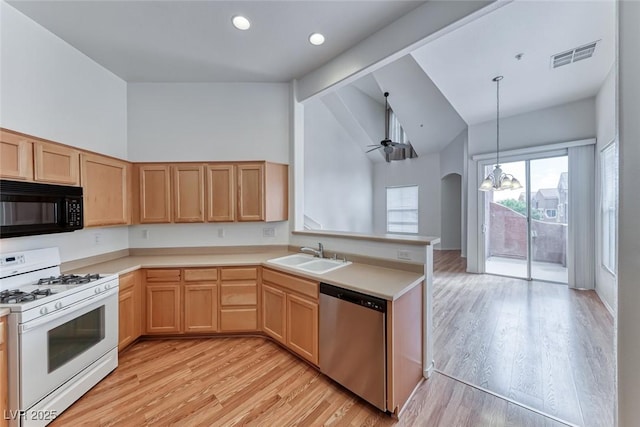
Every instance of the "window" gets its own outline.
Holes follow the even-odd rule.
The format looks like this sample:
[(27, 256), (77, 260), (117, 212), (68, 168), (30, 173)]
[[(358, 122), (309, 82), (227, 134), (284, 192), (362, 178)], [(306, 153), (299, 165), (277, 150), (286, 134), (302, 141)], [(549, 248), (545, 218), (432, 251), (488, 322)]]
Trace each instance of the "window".
[(418, 186), (404, 186), (402, 187), (389, 187), (386, 190), (387, 206), (387, 233), (418, 233)]
[(602, 150), (601, 155), (601, 216), (602, 220), (601, 239), (602, 261), (603, 266), (615, 274), (616, 267), (616, 231), (617, 209), (617, 186), (618, 164), (616, 154), (616, 143), (614, 142)]
[(557, 214), (557, 213), (556, 209), (546, 209), (545, 214), (547, 218), (556, 218)]

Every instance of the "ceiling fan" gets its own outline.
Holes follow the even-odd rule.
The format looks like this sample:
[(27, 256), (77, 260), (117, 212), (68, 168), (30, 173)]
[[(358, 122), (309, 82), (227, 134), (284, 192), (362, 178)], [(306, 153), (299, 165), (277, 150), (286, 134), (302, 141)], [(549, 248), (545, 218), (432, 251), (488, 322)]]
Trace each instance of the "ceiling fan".
[(370, 149), (365, 153), (368, 153), (378, 149), (382, 149), (385, 154), (386, 161), (389, 162), (391, 161), (390, 154), (393, 153), (395, 147), (402, 148), (410, 148), (409, 144), (399, 142), (395, 142), (390, 139), (389, 131), (390, 125), (390, 116), (391, 110), (389, 106), (388, 101), (389, 92), (384, 92), (385, 102), (385, 135), (384, 139), (380, 141), (380, 144), (368, 145), (368, 147), (375, 147)]

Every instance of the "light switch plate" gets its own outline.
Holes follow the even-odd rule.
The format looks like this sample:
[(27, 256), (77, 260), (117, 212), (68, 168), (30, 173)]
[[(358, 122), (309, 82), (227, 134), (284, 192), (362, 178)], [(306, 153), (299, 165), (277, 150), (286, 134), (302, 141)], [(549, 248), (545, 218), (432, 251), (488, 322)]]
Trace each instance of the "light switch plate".
[(411, 260), (411, 254), (409, 250), (398, 250), (397, 254), (397, 258), (403, 260)]
[(271, 227), (266, 227), (268, 228), (263, 228), (263, 237), (275, 237), (275, 228)]

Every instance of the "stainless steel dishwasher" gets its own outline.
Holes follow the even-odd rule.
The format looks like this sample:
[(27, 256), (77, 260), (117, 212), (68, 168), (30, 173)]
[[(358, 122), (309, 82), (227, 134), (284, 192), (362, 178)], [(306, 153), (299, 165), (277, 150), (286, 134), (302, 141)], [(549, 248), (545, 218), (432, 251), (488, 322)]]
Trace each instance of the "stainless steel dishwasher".
[(319, 359), (321, 372), (380, 409), (386, 412), (386, 304), (385, 300), (327, 284), (320, 283), (320, 314)]

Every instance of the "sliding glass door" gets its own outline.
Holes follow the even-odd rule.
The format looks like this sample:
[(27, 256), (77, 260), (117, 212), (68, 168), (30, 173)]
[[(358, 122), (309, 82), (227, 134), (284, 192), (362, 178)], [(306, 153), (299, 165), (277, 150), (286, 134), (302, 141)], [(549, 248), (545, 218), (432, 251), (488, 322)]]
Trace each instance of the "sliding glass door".
[(566, 155), (561, 156), (526, 160), (502, 164), (505, 173), (515, 175), (524, 187), (518, 190), (485, 192), (484, 228), (485, 254), (485, 271), (488, 273), (514, 277), (564, 283), (568, 282), (567, 255), (569, 195), (568, 178), (568, 159)]

